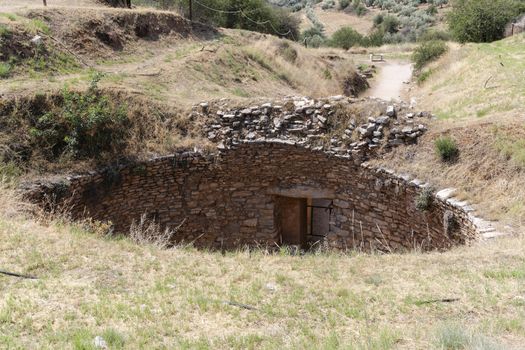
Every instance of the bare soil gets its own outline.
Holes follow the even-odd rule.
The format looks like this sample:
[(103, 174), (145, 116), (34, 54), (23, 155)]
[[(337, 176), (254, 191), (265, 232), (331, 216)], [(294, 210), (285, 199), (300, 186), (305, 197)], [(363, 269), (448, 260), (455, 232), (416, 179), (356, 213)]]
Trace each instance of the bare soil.
[(412, 78), (413, 67), (411, 63), (399, 61), (388, 61), (386, 62), (378, 62), (374, 63), (378, 68), (376, 76), (371, 81), (371, 88), (362, 95), (387, 100), (406, 100), (408, 85)]

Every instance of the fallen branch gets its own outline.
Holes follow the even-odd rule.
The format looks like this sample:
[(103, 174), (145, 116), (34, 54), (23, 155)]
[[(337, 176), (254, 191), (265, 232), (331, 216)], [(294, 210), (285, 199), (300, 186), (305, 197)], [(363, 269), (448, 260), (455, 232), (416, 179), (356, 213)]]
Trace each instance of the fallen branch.
[(33, 276), (20, 274), (11, 272), (5, 271), (0, 270), (0, 274), (1, 274), (9, 276), (21, 278), (28, 279), (38, 279), (37, 277)]
[(223, 301), (223, 303), (229, 305), (238, 307), (249, 310), (258, 310), (256, 307), (248, 305), (235, 302), (231, 301)]
[(435, 299), (422, 301), (418, 301), (417, 304), (421, 305), (425, 304), (438, 303), (448, 303), (455, 302), (461, 300), (458, 298), (446, 298), (442, 299)]
[(484, 88), (487, 89), (487, 85), (489, 81), (494, 77), (492, 76), (491, 76), (485, 81)]

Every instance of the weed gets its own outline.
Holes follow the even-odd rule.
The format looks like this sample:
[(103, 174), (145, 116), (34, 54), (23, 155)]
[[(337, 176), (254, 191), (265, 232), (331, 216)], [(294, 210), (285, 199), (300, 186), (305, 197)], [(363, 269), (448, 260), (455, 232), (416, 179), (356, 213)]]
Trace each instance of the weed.
[(0, 162), (0, 183), (3, 184), (11, 184), (15, 182), (22, 174), (22, 169), (17, 165), (13, 162), (8, 162), (6, 163)]
[(0, 24), (0, 40), (1, 38), (8, 39), (11, 34), (11, 30), (6, 26), (2, 24)]
[(9, 77), (11, 73), (12, 67), (9, 63), (0, 62), (0, 78), (3, 79), (4, 79)]
[(247, 57), (256, 62), (262, 67), (270, 71), (273, 71), (272, 64), (269, 62), (267, 60), (259, 51), (246, 49), (244, 53), (248, 56)]
[(437, 332), (437, 343), (440, 349), (451, 350), (458, 350), (465, 349), (468, 345), (470, 341), (470, 337), (468, 333), (461, 325), (454, 323), (447, 323), (440, 327)]
[(329, 69), (327, 68), (325, 68), (323, 72), (323, 77), (328, 80), (332, 79), (332, 75)]
[(433, 73), (433, 70), (431, 69), (427, 69), (429, 70), (422, 71), (417, 77), (417, 84), (420, 85), (424, 83)]
[(48, 35), (51, 33), (51, 30), (48, 24), (47, 24), (43, 21), (39, 19), (33, 19), (26, 23), (26, 24), (28, 31), (29, 31), (34, 34), (41, 33)]
[(112, 349), (120, 349), (124, 348), (125, 342), (125, 337), (119, 332), (111, 328), (106, 330), (102, 333), (102, 337), (106, 342)]
[(288, 42), (284, 41), (279, 44), (278, 53), (287, 61), (291, 63), (295, 63), (298, 57), (298, 53), (296, 49), (291, 46)]
[(434, 189), (430, 187), (425, 187), (419, 194), (415, 200), (415, 206), (417, 210), (422, 211), (428, 211), (431, 207), (433, 202), (434, 196)]
[(439, 156), (443, 162), (452, 162), (456, 160), (459, 155), (459, 150), (455, 140), (448, 136), (444, 136), (439, 138), (435, 141), (435, 145), (436, 151)]
[[(160, 248), (167, 248), (173, 245), (178, 228), (172, 229), (167, 228), (163, 229), (161, 227), (155, 220), (154, 215), (149, 215), (143, 214), (138, 222), (133, 222), (130, 227), (129, 236), (131, 240), (139, 244), (152, 244)], [(180, 227), (184, 224), (184, 220), (179, 226)]]
[(249, 93), (244, 90), (243, 89), (239, 87), (234, 87), (236, 88), (233, 88), (232, 92), (235, 96), (244, 97), (248, 97), (249, 95)]
[(0, 13), (0, 17), (4, 17), (10, 20), (11, 21), (17, 21), (18, 17), (16, 14), (10, 13)]
[(506, 137), (502, 134), (501, 135), (497, 134), (496, 136), (495, 147), (506, 159), (512, 161), (517, 167), (521, 168), (525, 168), (525, 140), (521, 139), (514, 139)]

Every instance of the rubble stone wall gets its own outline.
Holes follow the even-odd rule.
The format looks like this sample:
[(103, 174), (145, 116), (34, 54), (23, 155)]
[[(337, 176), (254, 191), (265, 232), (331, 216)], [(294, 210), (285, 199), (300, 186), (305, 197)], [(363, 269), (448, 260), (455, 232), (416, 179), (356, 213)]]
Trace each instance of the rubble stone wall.
[(57, 196), (73, 205), (72, 215), (76, 218), (89, 216), (95, 219), (112, 221), (119, 232), (127, 232), (132, 222), (144, 214), (165, 227), (178, 228), (177, 241), (193, 241), (199, 246), (232, 248), (242, 245), (273, 245), (280, 242), (275, 209), (277, 196), (305, 198), (324, 198), (333, 200), (330, 231), (326, 237), (326, 244), (341, 249), (350, 248), (375, 249), (390, 251), (416, 248), (429, 249), (442, 249), (467, 242), (475, 237), (476, 230), (466, 211), (434, 196), (428, 210), (417, 210), (415, 202), (425, 188), (386, 171), (369, 168), (353, 161), (347, 156), (332, 155), (285, 142), (259, 142), (253, 141), (239, 144), (216, 155), (187, 152), (130, 165), (118, 170), (110, 170), (69, 178), (68, 183), (34, 191), (33, 199), (44, 194)]

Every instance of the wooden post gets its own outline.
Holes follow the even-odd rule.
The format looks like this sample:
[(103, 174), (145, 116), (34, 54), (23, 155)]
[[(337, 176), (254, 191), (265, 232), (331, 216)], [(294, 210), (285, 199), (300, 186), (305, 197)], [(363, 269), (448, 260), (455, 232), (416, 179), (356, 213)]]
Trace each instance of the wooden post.
[(191, 22), (193, 19), (192, 3), (192, 0), (189, 0), (189, 18)]
[(43, 5), (47, 7), (47, 0), (43, 0)]

